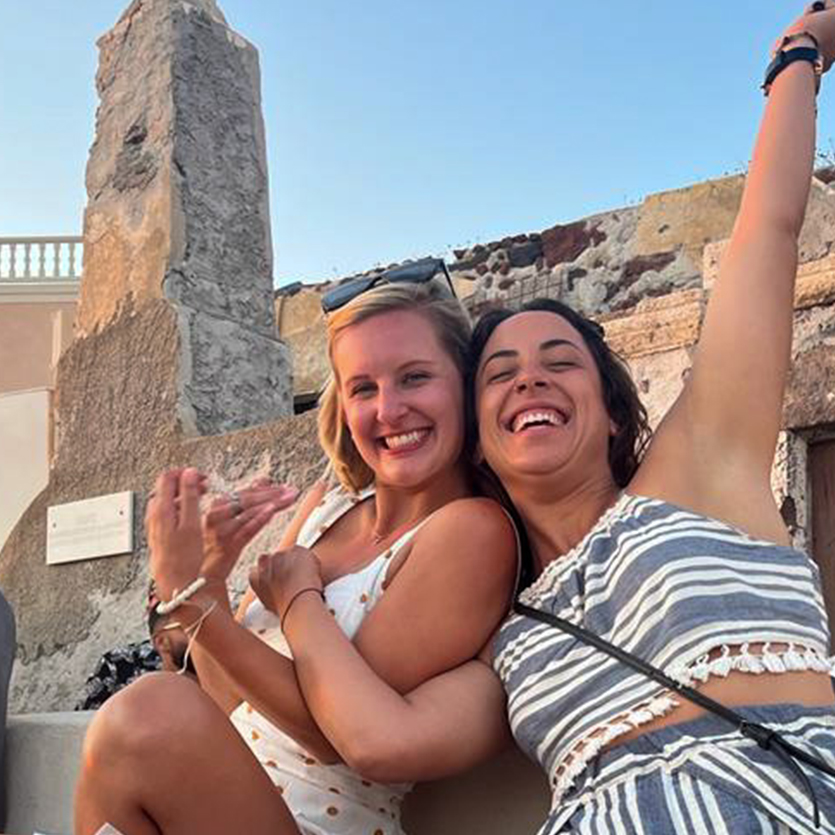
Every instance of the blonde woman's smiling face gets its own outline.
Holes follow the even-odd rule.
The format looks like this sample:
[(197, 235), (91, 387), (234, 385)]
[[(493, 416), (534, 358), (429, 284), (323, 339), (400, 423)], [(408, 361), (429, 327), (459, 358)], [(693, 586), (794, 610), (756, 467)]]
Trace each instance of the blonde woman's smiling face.
[(544, 311), (530, 311), (517, 314), (500, 323), (492, 333), (482, 353), (476, 379), (476, 406), (481, 450), (487, 462), (507, 486), (527, 478), (557, 474), (573, 483), (580, 483), (585, 476), (608, 470), (608, 442), (614, 428), (604, 405), (599, 374), (592, 356), (578, 331), (559, 315)]
[(403, 488), (415, 488), (426, 485), (458, 465), (464, 442), (463, 379), (455, 363), (444, 349), (433, 326), (425, 316), (417, 312), (399, 310), (379, 314), (346, 328), (335, 338), (332, 355), (344, 419), (359, 453), (375, 474), (375, 482)]

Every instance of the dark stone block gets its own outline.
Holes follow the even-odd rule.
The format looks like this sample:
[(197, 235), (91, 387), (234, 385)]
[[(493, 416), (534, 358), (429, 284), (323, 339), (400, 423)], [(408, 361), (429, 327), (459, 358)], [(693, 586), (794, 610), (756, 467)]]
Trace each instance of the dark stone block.
[[(676, 252), (664, 252), (646, 256), (639, 256), (628, 261), (623, 268), (618, 279), (607, 286), (604, 302), (608, 302), (616, 296), (626, 293), (641, 277), (645, 273), (652, 270), (660, 272), (676, 260)], [(648, 289), (646, 295), (663, 295), (675, 288), (670, 282), (664, 282), (655, 287)], [(624, 298), (619, 305), (614, 305), (613, 310), (632, 304), (632, 300)]]
[(784, 523), (789, 530), (793, 530), (798, 527), (797, 508), (794, 499), (790, 496), (786, 496), (783, 501), (780, 507), (780, 513)]
[(470, 258), (463, 261), (458, 261), (450, 266), (450, 270), (457, 271), (472, 270), (488, 259), (490, 252), (484, 247), (475, 247)]
[(648, 271), (653, 271), (660, 272), (676, 260), (676, 253), (671, 251), (658, 253), (646, 256), (639, 256), (628, 261), (624, 266), (621, 274), (623, 278), (632, 282)]
[(301, 281), (297, 281), (292, 283), (281, 286), (274, 291), (274, 298), (285, 297), (290, 297), (295, 295), (305, 288), (305, 284)]
[(835, 166), (826, 166), (815, 171), (815, 176), (824, 183), (828, 185), (835, 182)]
[(580, 221), (563, 226), (558, 225), (542, 232), (542, 238), (543, 250), (547, 266), (551, 268), (559, 264), (572, 262), (590, 247), (598, 245), (606, 240), (606, 234), (596, 226), (590, 226), (587, 221)]
[(530, 266), (535, 263), (542, 255), (542, 245), (541, 241), (525, 241), (527, 242), (518, 243), (510, 248), (508, 252), (509, 261), (512, 267), (517, 268)]
[(570, 269), (567, 275), (567, 289), (569, 292), (574, 291), (575, 283), (578, 279), (586, 277), (588, 274), (587, 270), (578, 267)]

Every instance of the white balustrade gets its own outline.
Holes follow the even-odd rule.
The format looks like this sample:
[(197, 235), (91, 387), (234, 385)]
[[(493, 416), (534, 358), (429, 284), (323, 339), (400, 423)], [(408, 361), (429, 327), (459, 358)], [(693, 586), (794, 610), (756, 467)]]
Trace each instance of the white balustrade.
[(0, 237), (0, 282), (37, 283), (56, 281), (79, 281), (81, 277), (83, 239), (78, 236), (63, 236), (61, 237), (24, 237), (20, 238)]

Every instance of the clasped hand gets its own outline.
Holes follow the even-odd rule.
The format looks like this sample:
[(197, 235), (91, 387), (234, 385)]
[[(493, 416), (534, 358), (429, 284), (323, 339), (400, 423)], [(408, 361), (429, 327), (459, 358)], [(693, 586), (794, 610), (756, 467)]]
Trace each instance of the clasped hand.
[(250, 584), (254, 592), (266, 609), (280, 616), (284, 615), (289, 604), (300, 591), (307, 589), (322, 590), (323, 586), (320, 562), (314, 551), (300, 546), (294, 546), (288, 549), (278, 551), (272, 554), (262, 554), (250, 572)]

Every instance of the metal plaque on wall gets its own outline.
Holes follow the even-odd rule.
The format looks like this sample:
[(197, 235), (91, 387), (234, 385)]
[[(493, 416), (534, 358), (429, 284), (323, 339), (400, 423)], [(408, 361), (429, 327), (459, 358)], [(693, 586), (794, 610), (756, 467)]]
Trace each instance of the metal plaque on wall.
[(125, 554), (133, 551), (133, 529), (134, 493), (129, 491), (49, 507), (47, 511), (47, 565), (53, 565), (101, 557)]

